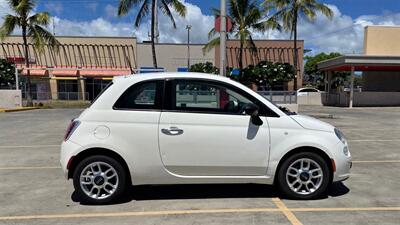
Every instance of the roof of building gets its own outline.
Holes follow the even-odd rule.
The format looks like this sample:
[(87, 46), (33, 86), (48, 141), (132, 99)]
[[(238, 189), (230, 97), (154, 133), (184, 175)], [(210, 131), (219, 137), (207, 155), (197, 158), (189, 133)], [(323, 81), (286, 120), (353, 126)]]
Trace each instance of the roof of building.
[(400, 56), (382, 56), (360, 55), (345, 55), (339, 57), (323, 61), (318, 64), (318, 69), (326, 71), (350, 71), (353, 66), (356, 71), (392, 71), (396, 70), (396, 71), (400, 70)]

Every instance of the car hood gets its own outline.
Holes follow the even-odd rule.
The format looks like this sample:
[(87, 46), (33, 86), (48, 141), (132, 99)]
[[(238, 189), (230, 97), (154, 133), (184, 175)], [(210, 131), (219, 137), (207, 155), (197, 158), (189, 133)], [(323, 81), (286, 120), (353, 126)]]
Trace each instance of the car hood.
[(335, 127), (327, 123), (314, 118), (309, 116), (301, 115), (291, 115), (290, 117), (293, 119), (304, 128), (307, 129), (316, 130), (320, 131), (333, 132)]

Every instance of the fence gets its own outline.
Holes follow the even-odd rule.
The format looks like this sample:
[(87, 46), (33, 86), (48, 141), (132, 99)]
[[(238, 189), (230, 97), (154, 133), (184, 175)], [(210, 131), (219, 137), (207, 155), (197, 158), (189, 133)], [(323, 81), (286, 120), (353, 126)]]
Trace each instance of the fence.
[[(82, 92), (59, 92), (55, 93), (47, 92), (32, 92), (31, 95), (33, 96), (31, 96), (33, 100), (41, 101), (56, 100), (66, 100), (70, 101), (77, 100), (83, 100), (82, 96)], [(26, 99), (27, 94), (26, 92), (22, 92), (22, 98), (25, 99)], [(89, 94), (87, 91), (85, 94), (86, 98), (84, 99), (89, 99)], [(52, 96), (54, 96), (54, 100), (53, 98)]]
[(257, 92), (265, 98), (277, 104), (297, 104), (297, 92), (295, 91), (259, 91)]

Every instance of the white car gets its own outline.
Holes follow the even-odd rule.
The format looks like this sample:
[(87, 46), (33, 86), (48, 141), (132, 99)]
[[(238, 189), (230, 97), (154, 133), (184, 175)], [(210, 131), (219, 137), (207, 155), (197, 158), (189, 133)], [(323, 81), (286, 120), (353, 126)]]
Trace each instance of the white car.
[(319, 93), (320, 91), (318, 89), (314, 88), (301, 88), (297, 90), (297, 96), (307, 96), (309, 92), (310, 93)]
[(99, 204), (112, 202), (122, 196), (128, 185), (215, 183), (256, 183), (277, 185), (287, 197), (299, 199), (310, 199), (320, 197), (331, 183), (347, 179), (352, 163), (347, 143), (342, 133), (331, 125), (310, 117), (285, 113), (262, 96), (241, 84), (221, 76), (196, 73), (156, 73), (115, 78), (102, 94), (77, 118), (72, 121), (68, 129), (61, 147), (61, 165), (66, 177), (72, 178), (77, 195), (82, 202)]

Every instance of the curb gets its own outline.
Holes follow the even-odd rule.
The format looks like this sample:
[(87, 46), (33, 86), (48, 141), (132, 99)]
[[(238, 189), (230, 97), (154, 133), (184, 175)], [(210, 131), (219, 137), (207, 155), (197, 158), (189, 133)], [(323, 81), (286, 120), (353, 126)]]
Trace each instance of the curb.
[(306, 115), (316, 118), (320, 118), (324, 119), (322, 118), (329, 119), (337, 119), (338, 117), (331, 114), (325, 114), (322, 113), (318, 114), (306, 114)]
[(0, 113), (3, 112), (14, 112), (25, 111), (29, 110), (40, 109), (39, 107), (17, 107), (19, 108), (4, 109), (0, 109)]

